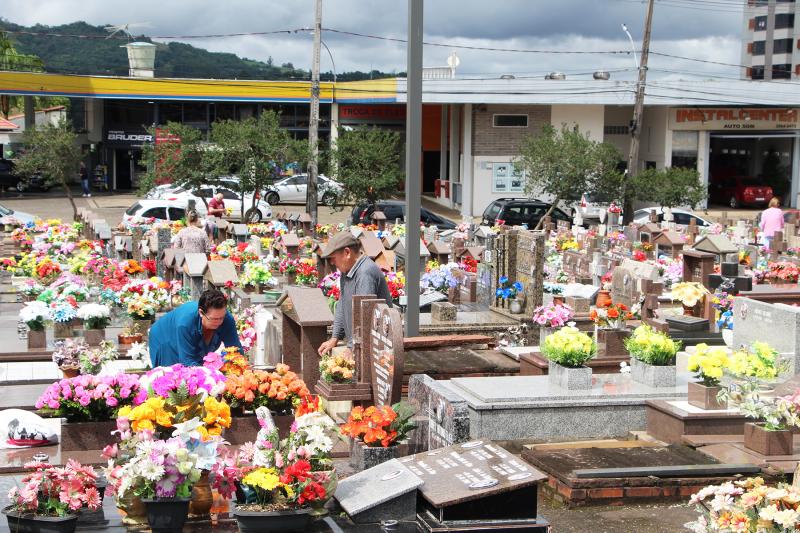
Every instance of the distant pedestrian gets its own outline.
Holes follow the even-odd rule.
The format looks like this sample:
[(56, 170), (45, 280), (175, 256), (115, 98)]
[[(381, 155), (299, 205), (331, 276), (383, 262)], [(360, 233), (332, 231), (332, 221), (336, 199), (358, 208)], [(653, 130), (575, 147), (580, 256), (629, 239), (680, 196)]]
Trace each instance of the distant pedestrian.
[(762, 212), (759, 227), (762, 233), (766, 250), (768, 251), (771, 249), (771, 245), (775, 231), (782, 231), (784, 227), (784, 215), (780, 207), (780, 202), (777, 197), (773, 197), (770, 201), (767, 209)]
[(205, 254), (210, 252), (211, 246), (207, 233), (200, 227), (201, 223), (196, 211), (189, 211), (186, 216), (187, 226), (179, 231), (176, 237), (175, 244), (175, 248), (182, 248), (185, 253), (201, 253)]
[(85, 163), (81, 160), (79, 168), (79, 175), (83, 192), (83, 197), (91, 197), (89, 185), (89, 181), (88, 172)]

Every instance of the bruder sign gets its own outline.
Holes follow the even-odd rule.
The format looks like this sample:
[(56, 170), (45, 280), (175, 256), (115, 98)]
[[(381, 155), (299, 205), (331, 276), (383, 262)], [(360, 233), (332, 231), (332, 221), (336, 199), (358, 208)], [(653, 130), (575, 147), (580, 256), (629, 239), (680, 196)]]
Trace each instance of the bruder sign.
[(670, 130), (763, 130), (796, 129), (800, 128), (800, 114), (797, 108), (672, 108), (670, 114)]

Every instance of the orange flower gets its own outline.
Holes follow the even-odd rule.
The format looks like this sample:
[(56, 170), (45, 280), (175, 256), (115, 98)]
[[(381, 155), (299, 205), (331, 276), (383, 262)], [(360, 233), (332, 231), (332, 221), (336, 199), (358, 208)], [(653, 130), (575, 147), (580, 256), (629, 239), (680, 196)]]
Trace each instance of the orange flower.
[(607, 313), (609, 318), (614, 319), (619, 318), (619, 312), (618, 310), (614, 308), (610, 308)]

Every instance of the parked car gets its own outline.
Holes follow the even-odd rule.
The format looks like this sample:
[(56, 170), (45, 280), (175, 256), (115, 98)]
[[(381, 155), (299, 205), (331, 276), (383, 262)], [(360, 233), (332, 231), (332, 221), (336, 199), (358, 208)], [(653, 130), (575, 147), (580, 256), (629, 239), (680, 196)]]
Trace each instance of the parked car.
[(712, 182), (709, 188), (710, 197), (712, 202), (723, 204), (727, 205), (734, 209), (742, 206), (762, 206), (768, 204), (773, 196), (773, 191), (770, 186), (762, 184), (755, 178), (747, 176), (735, 176), (725, 178), (720, 181)]
[[(241, 197), (240, 193), (223, 186), (208, 186), (195, 191), (184, 191), (166, 194), (164, 200), (178, 202), (187, 206), (190, 200), (195, 200), (196, 212), (202, 216), (207, 214), (206, 204), (203, 199), (207, 202), (218, 192), (222, 193), (225, 206), (232, 213), (225, 218), (236, 220), (241, 220)], [(244, 194), (245, 214), (244, 219), (249, 223), (253, 223), (272, 218), (272, 213), (270, 204), (260, 198), (259, 194), (255, 195), (256, 202), (253, 208), (253, 193)]]
[(14, 174), (15, 166), (13, 161), (5, 159), (0, 159), (0, 188), (5, 189), (12, 188), (22, 192), (31, 188), (43, 191), (47, 191), (50, 187), (42, 176), (37, 174), (28, 178)]
[[(702, 227), (710, 226), (714, 224), (713, 222), (684, 209), (672, 208), (673, 219), (676, 224), (688, 226), (693, 218), (697, 226)], [(664, 210), (660, 207), (651, 207), (649, 208), (639, 209), (634, 212), (633, 222), (639, 224), (644, 224), (649, 222), (651, 212), (655, 211), (658, 216), (658, 221), (662, 222), (664, 218)]]
[(11, 217), (15, 218), (24, 224), (35, 221), (37, 217), (31, 214), (11, 209), (0, 204), (0, 218), (5, 217)]
[(174, 221), (182, 219), (185, 215), (185, 209), (187, 204), (182, 204), (174, 201), (159, 199), (143, 199), (137, 201), (128, 208), (123, 215), (123, 223), (127, 223), (152, 218), (158, 221)]
[[(377, 209), (385, 214), (387, 221), (393, 222), (397, 219), (405, 220), (406, 207), (405, 202), (397, 200), (384, 200), (376, 203)], [(454, 222), (439, 216), (423, 207), (420, 207), (420, 221), (426, 225), (435, 226), (442, 230), (455, 229), (456, 225)], [(375, 210), (375, 206), (367, 204), (354, 205), (350, 218), (351, 224), (368, 224), (372, 223), (372, 215)]]
[[(550, 208), (551, 204), (535, 199), (502, 198), (493, 201), (485, 209), (482, 216), (482, 224), (492, 226), (501, 221), (506, 225), (513, 226), (527, 224), (528, 228), (533, 229)], [(571, 217), (557, 206), (550, 215), (554, 221), (559, 220), (570, 221)]]
[[(307, 174), (298, 174), (296, 175), (284, 178), (274, 183), (265, 193), (265, 200), (271, 205), (276, 205), (279, 203), (306, 203), (308, 176)], [(318, 188), (318, 202), (323, 205), (332, 205), (342, 189), (341, 184), (323, 175), (319, 175), (317, 184)]]
[(602, 213), (607, 213), (610, 205), (611, 201), (599, 195), (586, 194), (579, 200), (569, 205), (574, 214), (577, 209), (581, 214), (581, 216), (587, 226), (593, 223), (599, 223)]

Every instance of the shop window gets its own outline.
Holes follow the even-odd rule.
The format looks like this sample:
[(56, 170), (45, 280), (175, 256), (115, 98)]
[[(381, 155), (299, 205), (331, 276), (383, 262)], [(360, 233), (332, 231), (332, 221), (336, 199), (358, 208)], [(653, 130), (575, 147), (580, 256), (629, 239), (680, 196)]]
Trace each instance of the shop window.
[(697, 168), (698, 140), (698, 132), (694, 131), (673, 131), (672, 136), (672, 158), (671, 167)]
[(779, 39), (774, 41), (773, 49), (773, 53), (777, 54), (784, 53), (791, 53), (793, 45), (793, 39), (789, 38), (790, 39)]
[(231, 120), (235, 118), (235, 104), (229, 103), (218, 103), (214, 106), (215, 108), (215, 112), (213, 116), (214, 120)]
[(528, 128), (528, 114), (495, 114), (493, 117), (493, 127), (509, 127)]
[(756, 56), (759, 55), (764, 55), (765, 51), (765, 41), (757, 41), (752, 43), (752, 55)]

